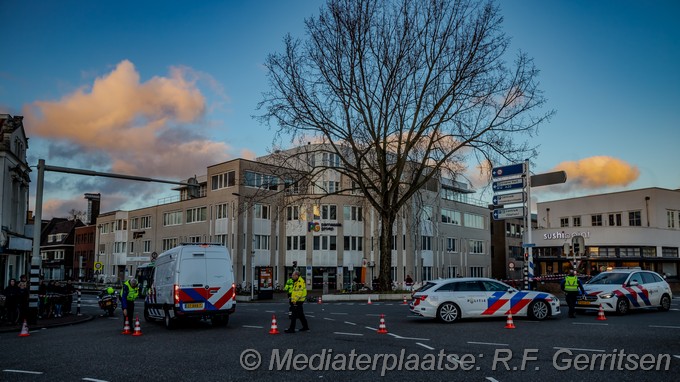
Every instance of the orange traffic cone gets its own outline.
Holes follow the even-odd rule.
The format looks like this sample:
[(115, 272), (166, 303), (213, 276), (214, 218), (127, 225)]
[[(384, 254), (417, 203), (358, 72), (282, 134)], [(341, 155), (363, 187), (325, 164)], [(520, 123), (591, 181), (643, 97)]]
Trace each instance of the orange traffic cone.
[(318, 305), (319, 304), (322, 304), (322, 298), (320, 295), (317, 300)]
[(124, 322), (124, 328), (122, 333), (120, 334), (131, 334), (130, 328), (129, 321), (126, 315)]
[(603, 308), (601, 304), (600, 304), (598, 312), (597, 320), (602, 321), (607, 320), (607, 318), (605, 316)]
[(369, 294), (367, 303), (368, 305), (372, 304), (371, 299)]
[(384, 334), (388, 333), (385, 323), (384, 314), (381, 314), (380, 319), (379, 327), (377, 331), (378, 334)]
[(135, 336), (140, 336), (142, 335), (139, 318), (137, 315), (135, 323), (134, 331), (132, 335)]
[(27, 325), (27, 321), (25, 320), (24, 319), (21, 331), (19, 335), (21, 337), (25, 337), (30, 336), (29, 330)]
[(507, 317), (507, 319), (505, 327), (507, 329), (515, 329), (515, 326), (513, 320), (512, 315), (510, 312)]
[(279, 333), (278, 328), (277, 321), (275, 315), (272, 315), (271, 327), (269, 333), (270, 334), (280, 334), (280, 331)]
[(408, 304), (407, 300), (405, 295), (403, 295), (403, 303), (404, 305)]

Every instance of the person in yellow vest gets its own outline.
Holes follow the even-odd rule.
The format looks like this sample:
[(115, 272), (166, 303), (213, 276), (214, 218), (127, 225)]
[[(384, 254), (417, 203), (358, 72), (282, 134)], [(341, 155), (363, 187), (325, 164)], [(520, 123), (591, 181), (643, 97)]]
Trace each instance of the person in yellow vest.
[(306, 285), (305, 281), (297, 270), (292, 273), (293, 285), (290, 300), (293, 309), (291, 319), (290, 327), (283, 332), (288, 333), (295, 333), (296, 322), (299, 318), (302, 327), (299, 331), (309, 331), (308, 323), (304, 314), (303, 305), (307, 295)]
[(578, 279), (576, 270), (572, 270), (569, 275), (566, 276), (562, 282), (561, 287), (565, 293), (565, 297), (568, 307), (568, 314), (569, 318), (575, 318), (576, 304), (577, 299), (579, 295), (579, 291), (585, 296), (585, 291), (583, 286), (580, 280)]
[(121, 308), (122, 308), (124, 317), (126, 317), (130, 320), (132, 320), (134, 316), (135, 301), (139, 295), (139, 291), (138, 284), (137, 280), (133, 278), (123, 284), (121, 292)]

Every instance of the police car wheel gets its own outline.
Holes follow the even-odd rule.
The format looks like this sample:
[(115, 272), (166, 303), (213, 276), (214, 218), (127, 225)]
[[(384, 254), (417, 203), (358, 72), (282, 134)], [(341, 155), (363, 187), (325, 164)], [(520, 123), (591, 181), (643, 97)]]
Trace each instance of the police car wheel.
[(546, 319), (549, 315), (549, 308), (548, 304), (544, 301), (539, 300), (532, 303), (529, 308), (529, 314), (531, 319), (540, 321)]
[(460, 318), (460, 311), (459, 307), (455, 304), (450, 302), (445, 302), (439, 306), (437, 313), (437, 317), (442, 321), (446, 323), (452, 323)]
[(620, 315), (625, 315), (628, 311), (629, 308), (627, 300), (623, 298), (619, 298), (617, 301), (616, 306), (616, 313)]
[(670, 310), (671, 302), (670, 296), (666, 294), (665, 294), (661, 297), (659, 309), (661, 311), (668, 311)]

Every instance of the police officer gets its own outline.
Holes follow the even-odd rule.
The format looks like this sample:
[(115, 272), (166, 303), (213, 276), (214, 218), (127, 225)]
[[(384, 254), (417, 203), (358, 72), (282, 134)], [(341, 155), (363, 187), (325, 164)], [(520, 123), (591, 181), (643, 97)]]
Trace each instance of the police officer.
[(293, 288), (294, 282), (292, 275), (286, 282), (284, 286), (284, 290), (287, 294), (289, 301), (289, 310), (288, 315), (292, 320), (292, 313), (294, 308), (293, 307), (294, 305), (291, 300), (291, 296)]
[(576, 302), (579, 295), (579, 289), (581, 294), (585, 295), (585, 291), (583, 286), (580, 280), (578, 279), (576, 270), (572, 270), (569, 275), (565, 277), (561, 284), (561, 288), (565, 293), (565, 297), (568, 307), (568, 314), (569, 318), (575, 318), (575, 312)]
[(285, 330), (285, 333), (295, 333), (296, 321), (299, 319), (302, 325), (301, 331), (308, 331), (309, 329), (308, 324), (303, 309), (303, 304), (307, 295), (306, 284), (304, 279), (300, 275), (299, 271), (294, 271), (292, 275), (293, 282), (293, 286), (290, 299), (293, 308), (290, 326), (289, 328)]
[(133, 279), (127, 281), (123, 284), (121, 292), (121, 305), (123, 312), (124, 317), (128, 318), (132, 320), (134, 316), (134, 311), (135, 301), (139, 294), (138, 284), (137, 280), (133, 278)]

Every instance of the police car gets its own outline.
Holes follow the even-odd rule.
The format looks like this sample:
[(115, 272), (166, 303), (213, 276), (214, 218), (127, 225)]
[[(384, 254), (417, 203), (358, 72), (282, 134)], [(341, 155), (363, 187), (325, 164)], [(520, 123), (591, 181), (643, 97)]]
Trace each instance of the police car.
[(600, 273), (583, 286), (587, 294), (577, 301), (577, 309), (599, 309), (600, 304), (605, 312), (615, 312), (622, 315), (627, 313), (631, 309), (656, 308), (663, 311), (669, 311), (671, 303), (672, 292), (668, 283), (657, 273), (636, 268), (614, 268), (613, 270)]
[(492, 317), (505, 316), (509, 314), (520, 316), (527, 316), (536, 320), (541, 320), (560, 314), (560, 306), (558, 298), (548, 293), (533, 291), (520, 291), (506, 284), (496, 280), (485, 278), (453, 278), (429, 281), (413, 294), (413, 299), (409, 305), (411, 313), (422, 317), (435, 318), (447, 323), (451, 323), (463, 318)]

